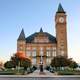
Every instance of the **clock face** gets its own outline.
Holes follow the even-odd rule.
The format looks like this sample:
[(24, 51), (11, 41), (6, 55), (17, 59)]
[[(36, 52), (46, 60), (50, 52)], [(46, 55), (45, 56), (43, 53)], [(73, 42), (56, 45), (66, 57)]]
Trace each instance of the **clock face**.
[(64, 22), (64, 18), (62, 17), (60, 17), (59, 20), (60, 23), (63, 23)]

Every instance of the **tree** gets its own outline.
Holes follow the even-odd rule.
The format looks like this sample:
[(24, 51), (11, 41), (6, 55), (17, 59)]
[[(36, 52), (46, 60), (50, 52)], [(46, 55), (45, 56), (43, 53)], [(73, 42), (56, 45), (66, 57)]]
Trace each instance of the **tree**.
[(62, 69), (62, 67), (65, 67), (70, 65), (71, 61), (71, 59), (66, 58), (63, 56), (57, 56), (53, 58), (50, 65), (53, 67), (55, 67), (57, 70), (57, 68)]
[(16, 55), (16, 53), (13, 57), (12, 55), (10, 62), (11, 60), (15, 66), (18, 66), (18, 64), (20, 60)]
[(16, 67), (13, 63), (12, 61), (7, 61), (4, 65), (5, 68), (15, 68)]
[(22, 61), (26, 59), (25, 55), (23, 54), (25, 53), (19, 52), (18, 52), (11, 57), (11, 61), (13, 62), (16, 67), (21, 67)]
[(23, 68), (26, 69), (30, 67), (31, 67), (31, 60), (28, 58), (26, 58), (22, 60), (21, 63), (21, 67), (25, 67)]
[(31, 66), (31, 60), (29, 58), (25, 57), (24, 53), (19, 52), (17, 53), (13, 56), (11, 58), (12, 63), (13, 62), (15, 66), (20, 67), (24, 67), (26, 69)]
[(73, 69), (73, 70), (78, 67), (78, 64), (74, 61), (73, 60), (69, 66), (69, 67)]
[(24, 53), (20, 52), (18, 52), (12, 56), (10, 60), (11, 61), (8, 61), (4, 64), (5, 68), (15, 68), (20, 69), (20, 67), (24, 67), (22, 68), (27, 69), (29, 67), (31, 67), (31, 60), (27, 57), (26, 57)]

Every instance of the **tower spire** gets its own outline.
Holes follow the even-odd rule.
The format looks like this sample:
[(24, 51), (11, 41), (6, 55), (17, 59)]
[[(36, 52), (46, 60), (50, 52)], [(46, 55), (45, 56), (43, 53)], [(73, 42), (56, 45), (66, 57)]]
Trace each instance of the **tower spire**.
[(42, 26), (40, 29), (41, 34), (43, 31)]
[(24, 29), (22, 27), (22, 30), (18, 38), (18, 40), (25, 40), (25, 38)]
[(60, 2), (58, 8), (57, 13), (65, 13), (65, 12)]

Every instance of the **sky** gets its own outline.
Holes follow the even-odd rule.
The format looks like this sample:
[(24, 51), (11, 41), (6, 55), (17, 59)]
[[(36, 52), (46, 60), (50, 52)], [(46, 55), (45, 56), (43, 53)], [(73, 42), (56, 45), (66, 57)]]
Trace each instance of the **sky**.
[(63, 7), (66, 12), (67, 16), (67, 32), (68, 48), (68, 54), (69, 58), (73, 58), (77, 63), (80, 63), (80, 36), (79, 38), (80, 34), (80, 0), (0, 0), (0, 60), (5, 61), (9, 60), (12, 55), (16, 52), (17, 46), (17, 39), (20, 33), (22, 28), (24, 28), (24, 30), (26, 37), (35, 32), (38, 32), (42, 26), (44, 32), (48, 32), (53, 35), (56, 36), (55, 33), (55, 14), (58, 8), (59, 3), (61, 3)]

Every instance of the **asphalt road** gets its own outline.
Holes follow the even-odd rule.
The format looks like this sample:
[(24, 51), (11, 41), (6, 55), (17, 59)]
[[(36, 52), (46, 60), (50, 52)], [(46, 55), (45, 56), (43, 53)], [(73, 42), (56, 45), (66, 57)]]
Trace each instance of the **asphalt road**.
[(72, 78), (74, 77), (27, 77), (23, 78), (0, 78), (0, 80), (80, 80), (80, 78), (76, 77)]

